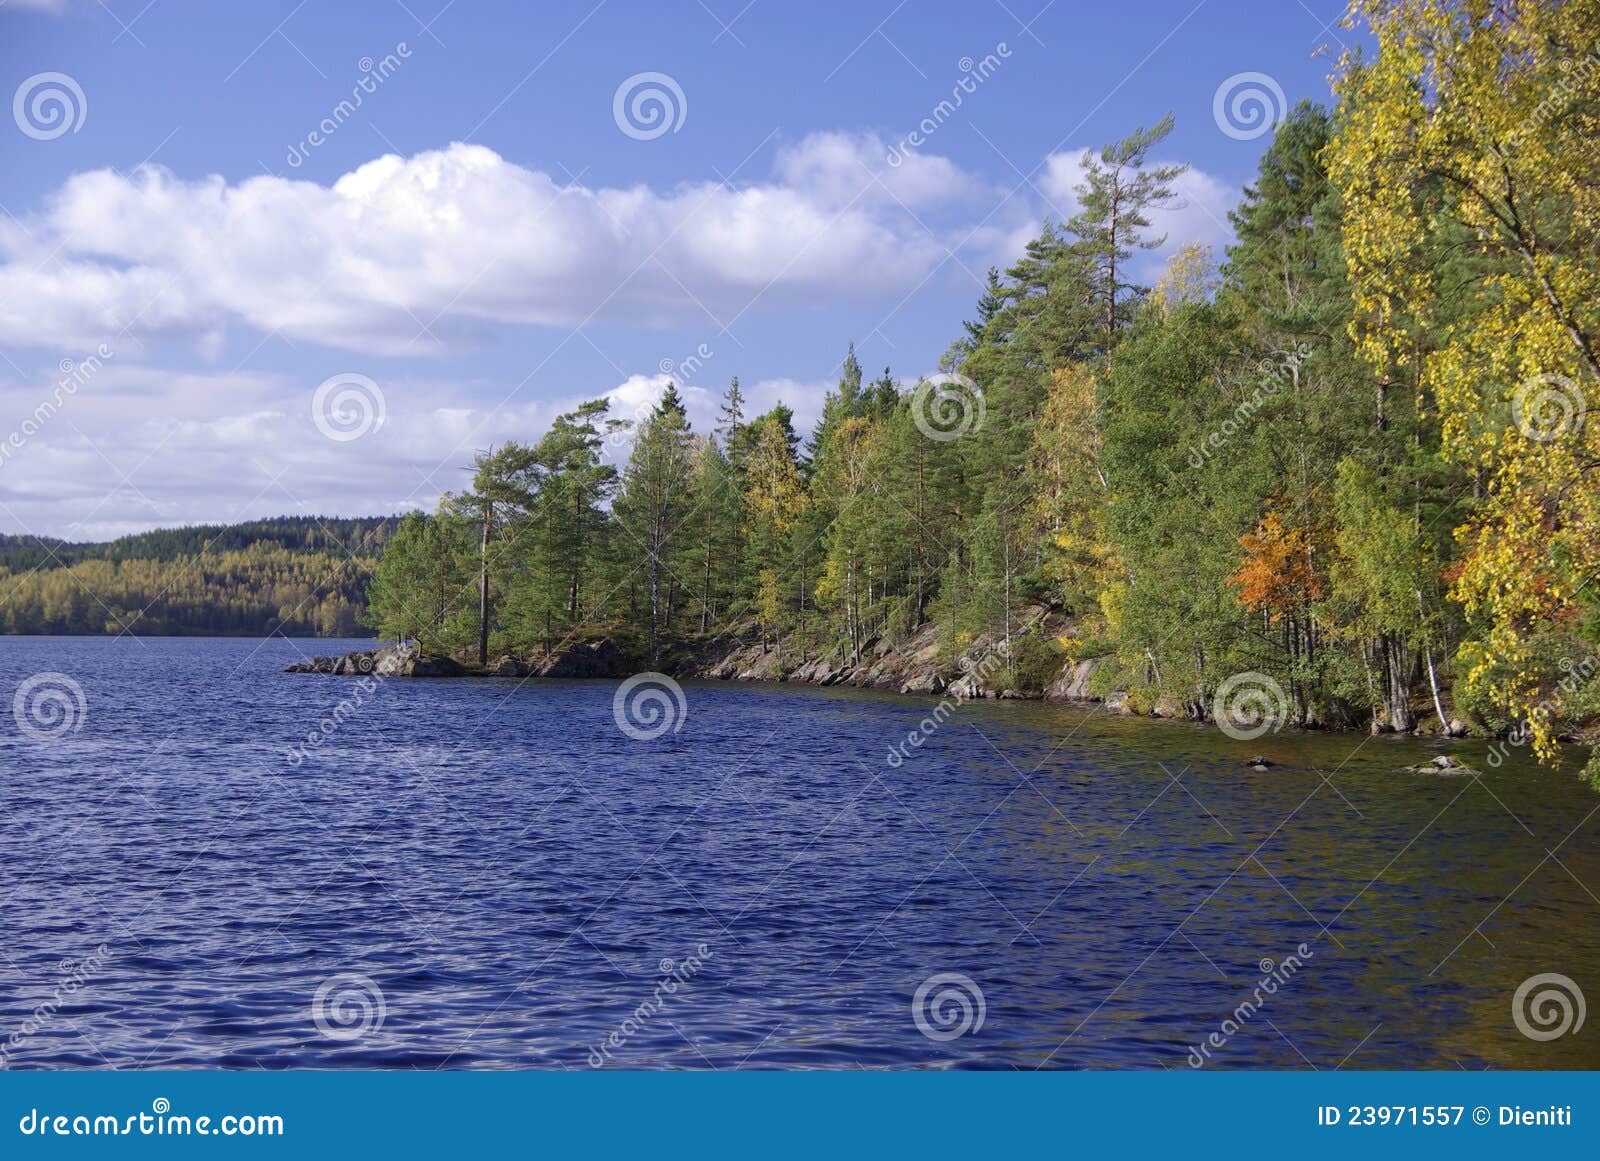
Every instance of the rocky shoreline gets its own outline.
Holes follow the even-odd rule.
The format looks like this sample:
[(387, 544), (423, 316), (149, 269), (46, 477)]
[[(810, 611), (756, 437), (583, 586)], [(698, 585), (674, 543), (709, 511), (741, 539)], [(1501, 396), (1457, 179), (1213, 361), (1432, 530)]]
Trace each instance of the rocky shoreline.
[[(797, 654), (794, 649), (731, 636), (674, 648), (659, 663), (660, 670), (677, 679), (786, 682), (822, 686), (844, 686), (955, 699), (1022, 699), (1103, 704), (1109, 713), (1135, 714), (1124, 692), (1096, 693), (1091, 682), (1102, 661), (1093, 658), (1060, 665), (1050, 680), (1036, 688), (1013, 688), (999, 683), (1008, 659), (1001, 631), (977, 634), (953, 662), (937, 627), (930, 623), (900, 642), (880, 639), (864, 649), (857, 663), (840, 647), (820, 653)], [(651, 668), (611, 639), (594, 642), (577, 642), (531, 660), (502, 655), (486, 666), (441, 653), (424, 653), (406, 642), (288, 665), (285, 672), (377, 677), (536, 677), (617, 680)], [(1045, 608), (1025, 609), (1018, 622), (1052, 634), (1066, 630), (1066, 622), (1056, 623)], [(1151, 716), (1196, 719), (1203, 714), (1168, 697), (1148, 709)]]
[[(671, 648), (656, 667), (675, 679), (790, 682), (827, 687), (842, 686), (968, 701), (978, 699), (1028, 699), (1062, 703), (1099, 704), (1110, 714), (1194, 721), (1210, 721), (1209, 706), (1168, 694), (1136, 706), (1125, 690), (1103, 688), (1110, 682), (1094, 680), (1105, 660), (1091, 657), (1033, 671), (1034, 686), (1018, 688), (1003, 684), (1011, 658), (999, 629), (975, 635), (953, 660), (939, 628), (929, 623), (903, 640), (879, 639), (863, 649), (858, 662), (841, 647), (807, 655), (770, 643), (732, 636)], [(432, 678), (461, 677), (620, 679), (653, 668), (627, 648), (608, 638), (592, 642), (575, 642), (531, 659), (502, 655), (485, 666), (440, 653), (425, 653), (407, 642), (289, 665), (285, 672), (359, 676)], [(1038, 637), (1058, 637), (1070, 631), (1070, 623), (1043, 606), (1023, 610), (1017, 621)], [(1466, 727), (1452, 719), (1445, 730), (1424, 718), (1416, 736), (1464, 736)], [(1360, 728), (1354, 723), (1328, 723), (1326, 729)]]

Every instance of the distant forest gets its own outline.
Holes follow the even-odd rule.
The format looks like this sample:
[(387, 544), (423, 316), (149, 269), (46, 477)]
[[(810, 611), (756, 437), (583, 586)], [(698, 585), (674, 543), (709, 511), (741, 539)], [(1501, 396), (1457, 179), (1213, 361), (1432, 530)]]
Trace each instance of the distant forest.
[(359, 621), (373, 569), (398, 519), (389, 517), (338, 518), (282, 517), (234, 525), (200, 525), (146, 532), (103, 543), (76, 543), (32, 536), (0, 536), (0, 632), (11, 634), (263, 635), (275, 632), (293, 636), (367, 636), (372, 632)]

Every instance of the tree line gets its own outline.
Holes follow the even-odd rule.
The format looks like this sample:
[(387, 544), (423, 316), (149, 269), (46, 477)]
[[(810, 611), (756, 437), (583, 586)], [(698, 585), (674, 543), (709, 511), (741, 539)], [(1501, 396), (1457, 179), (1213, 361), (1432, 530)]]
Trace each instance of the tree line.
[[(1157, 161), (1171, 118), (1086, 156), (1073, 216), (1049, 222), (1010, 269), (994, 272), (934, 383), (867, 379), (852, 349), (816, 428), (802, 444), (786, 407), (751, 416), (735, 379), (713, 432), (694, 432), (672, 387), (637, 425), (628, 463), (618, 472), (601, 455), (620, 422), (599, 399), (561, 417), (537, 444), (510, 444), (478, 459), (473, 486), (399, 528), (373, 584), (371, 614), (380, 631), (487, 656), (604, 632), (627, 637), (653, 666), (680, 643), (714, 634), (754, 635), (796, 660), (832, 649), (848, 658), (932, 622), (952, 652), (997, 626), (1017, 668), (1049, 674), (1066, 661), (1102, 657), (1096, 680), (1147, 707), (1165, 698), (1204, 717), (1216, 692), (1241, 673), (1266, 680), (1295, 724), (1450, 729), (1451, 720), (1528, 739), (1547, 758), (1561, 732), (1600, 709), (1586, 679), (1596, 666), (1600, 438), (1584, 413), (1599, 379), (1600, 5), (1357, 0), (1351, 18), (1378, 47), (1345, 55), (1334, 74), (1332, 107), (1306, 102), (1286, 113), (1230, 220), (1235, 240), (1223, 255), (1183, 246), (1149, 287), (1139, 282), (1140, 254), (1161, 244), (1151, 218), (1176, 202), (1182, 167)], [(1018, 623), (1018, 610), (1044, 603), (1071, 619), (1059, 637)]]
[(31, 536), (0, 537), (0, 634), (218, 635), (363, 636), (372, 632), (361, 620), (366, 606), (366, 589), (395, 520), (390, 518), (283, 517), (228, 526), (211, 525), (155, 530), (103, 543), (77, 543)]

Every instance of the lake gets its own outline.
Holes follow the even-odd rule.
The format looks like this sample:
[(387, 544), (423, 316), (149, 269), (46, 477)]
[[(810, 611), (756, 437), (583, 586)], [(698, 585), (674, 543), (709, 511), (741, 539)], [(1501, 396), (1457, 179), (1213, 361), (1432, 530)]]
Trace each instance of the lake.
[[(286, 663), (371, 642), (202, 639), (0, 638), (0, 698), (23, 701), (0, 717), (0, 1049), (9, 1068), (1135, 1068), (1571, 1068), (1600, 1066), (1600, 1016), (1560, 1036), (1566, 983), (1529, 979), (1555, 972), (1600, 998), (1600, 799), (1566, 770), (1539, 769), (1520, 750), (1490, 769), (1482, 741), (1449, 748), (1485, 776), (1403, 774), (1444, 743), (1288, 732), (1240, 743), (1209, 727), (1109, 717), (1099, 708), (1010, 701), (967, 704), (921, 732), (935, 699), (780, 685), (690, 683), (632, 707), (665, 731), (643, 739), (618, 728), (615, 682), (357, 680), (279, 672)], [(1254, 753), (1278, 764), (1262, 775), (1241, 766)]]

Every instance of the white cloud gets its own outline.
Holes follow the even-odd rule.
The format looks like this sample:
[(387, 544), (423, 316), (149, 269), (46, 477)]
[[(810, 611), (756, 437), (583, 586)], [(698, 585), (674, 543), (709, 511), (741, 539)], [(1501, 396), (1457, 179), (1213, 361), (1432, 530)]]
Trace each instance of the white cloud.
[[(870, 154), (871, 144), (823, 134), (781, 155), (778, 181), (737, 189), (709, 182), (667, 190), (583, 188), (508, 162), (487, 148), (459, 144), (407, 158), (385, 155), (325, 186), (306, 181), (259, 175), (233, 185), (216, 176), (190, 181), (153, 166), (127, 176), (107, 169), (73, 176), (21, 230), (0, 233), (0, 342), (77, 349), (129, 324), (148, 332), (213, 329), (236, 317), (260, 331), (351, 349), (392, 354), (421, 353), (467, 331), (493, 324), (573, 326), (587, 319), (661, 325), (744, 311), (755, 300), (776, 308), (880, 297), (914, 287), (944, 255), (944, 247), (849, 157)], [(898, 195), (918, 204), (965, 181), (949, 163), (933, 160), (911, 172), (888, 173)]]
[[(284, 376), (252, 373), (176, 374), (111, 358), (42, 420), (0, 432), (0, 521), (8, 531), (58, 536), (71, 540), (102, 540), (156, 526), (229, 522), (280, 514), (387, 514), (414, 508), (433, 509), (443, 491), (463, 488), (474, 451), (511, 439), (532, 442), (545, 432), (556, 415), (597, 394), (611, 399), (613, 418), (632, 419), (647, 413), (669, 380), (666, 374), (634, 374), (607, 391), (498, 406), (481, 402), (484, 385), (415, 378), (382, 382), (386, 417), (381, 427), (347, 443), (329, 439), (316, 429), (311, 410), (316, 384)], [(770, 379), (745, 386), (752, 416), (781, 400), (794, 409), (799, 430), (810, 430), (829, 384)], [(0, 387), (0, 414), (28, 418), (52, 392), (50, 377), (40, 375), (31, 387)], [(680, 383), (694, 430), (707, 433), (714, 428), (722, 388)], [(625, 438), (606, 450), (611, 463), (624, 463), (631, 443)]]
[[(1170, 204), (1153, 209), (1149, 215), (1154, 236), (1166, 235), (1165, 242), (1154, 252), (1158, 263), (1185, 242), (1201, 242), (1212, 246), (1220, 259), (1222, 249), (1232, 241), (1232, 230), (1226, 214), (1238, 203), (1242, 190), (1207, 172), (1191, 167), (1174, 182), (1176, 197)], [(1060, 218), (1069, 217), (1079, 209), (1075, 188), (1083, 179), (1083, 149), (1056, 152), (1048, 158), (1042, 175), (1035, 184), (1049, 203), (1051, 216)]]
[(945, 205), (986, 201), (991, 206), (1006, 192), (961, 169), (946, 157), (908, 150), (894, 166), (888, 162), (889, 147), (876, 133), (815, 132), (795, 145), (780, 151), (774, 171), (785, 184), (829, 206), (883, 203), (898, 204), (913, 210)]

